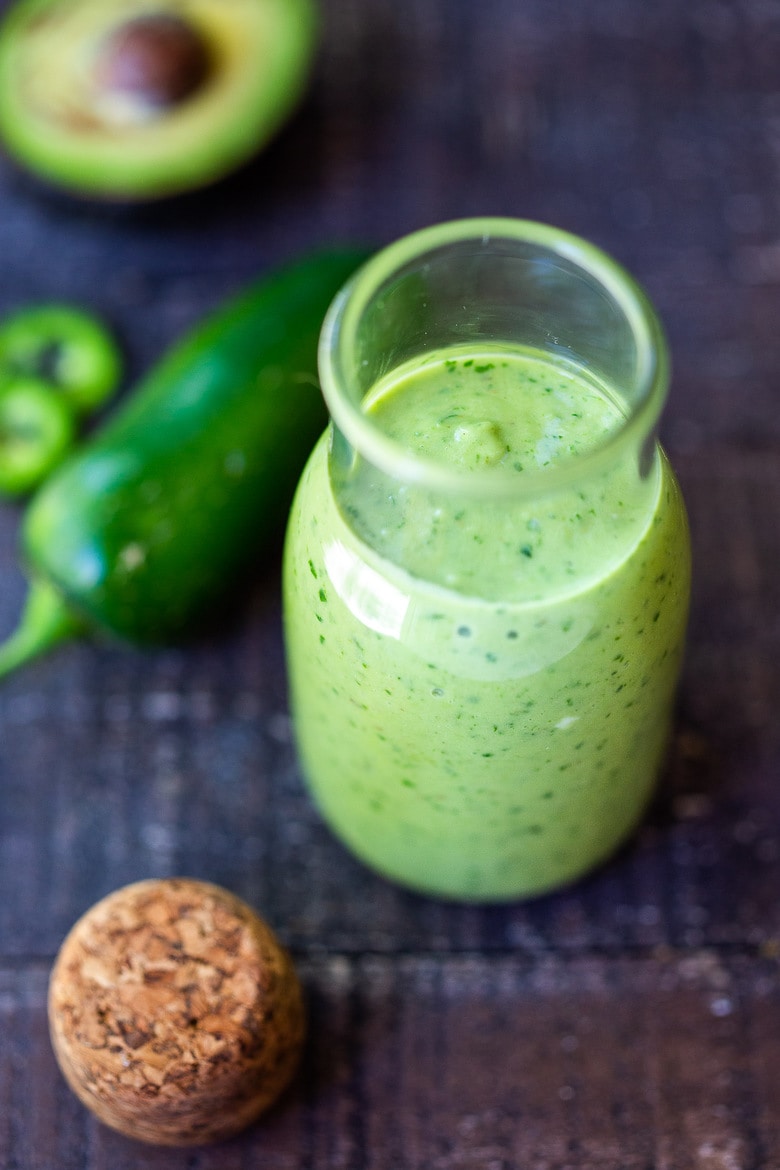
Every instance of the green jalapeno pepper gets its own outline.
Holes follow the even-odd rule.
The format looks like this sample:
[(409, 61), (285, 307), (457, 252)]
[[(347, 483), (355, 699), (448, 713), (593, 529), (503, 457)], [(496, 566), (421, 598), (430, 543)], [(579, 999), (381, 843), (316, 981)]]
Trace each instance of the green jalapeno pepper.
[(252, 561), (261, 561), (271, 534), (282, 529), (300, 469), (327, 419), (316, 374), (316, 350), (321, 323), (331, 299), (366, 255), (347, 250), (319, 253), (262, 280), (199, 327), (172, 350), (95, 436), (56, 470), (32, 500), (22, 524), (22, 550), (32, 585), (19, 629), (0, 648), (0, 676), (78, 630), (102, 630), (133, 643), (172, 643), (223, 611), (227, 590)]
[(75, 426), (72, 411), (52, 390), (49, 384), (31, 377), (20, 377), (0, 386), (0, 494), (11, 497), (25, 494), (38, 485), (63, 458), (73, 443), (75, 436)]
[(88, 415), (102, 405), (119, 386), (122, 364), (120, 352), (112, 335), (104, 325), (92, 315), (73, 306), (61, 304), (47, 304), (21, 310), (0, 323), (0, 378), (33, 377), (47, 382), (61, 394), (77, 415)]

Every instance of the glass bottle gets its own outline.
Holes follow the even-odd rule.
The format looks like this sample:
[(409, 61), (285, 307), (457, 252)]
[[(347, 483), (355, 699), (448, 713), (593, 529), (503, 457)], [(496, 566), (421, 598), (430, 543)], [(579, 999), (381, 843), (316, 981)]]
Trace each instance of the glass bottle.
[(684, 642), (690, 583), (689, 535), (679, 487), (655, 434), (668, 386), (667, 348), (655, 311), (633, 279), (600, 249), (553, 227), (520, 220), (477, 219), (441, 224), (404, 238), (374, 256), (337, 297), (323, 326), (319, 374), (332, 421), (304, 471), (290, 518), (284, 564), (285, 633), (294, 731), (305, 777), (326, 822), (359, 858), (390, 879), (431, 895), (474, 902), (529, 897), (570, 882), (606, 859), (637, 827), (663, 762)]

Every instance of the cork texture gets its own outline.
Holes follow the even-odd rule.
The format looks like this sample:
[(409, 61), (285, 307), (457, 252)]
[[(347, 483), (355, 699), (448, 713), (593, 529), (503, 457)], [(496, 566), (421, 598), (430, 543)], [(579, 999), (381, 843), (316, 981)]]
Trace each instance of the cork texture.
[(76, 1094), (104, 1123), (134, 1138), (159, 1144), (182, 1145), (218, 1140), (245, 1127), (275, 1100), (295, 1072), (304, 1036), (302, 991), (290, 959), (271, 931), (246, 904), (214, 885), (190, 879), (137, 882), (108, 896), (81, 917), (65, 940), (52, 970), (49, 994), (49, 1017), (52, 1042), (63, 1073)]

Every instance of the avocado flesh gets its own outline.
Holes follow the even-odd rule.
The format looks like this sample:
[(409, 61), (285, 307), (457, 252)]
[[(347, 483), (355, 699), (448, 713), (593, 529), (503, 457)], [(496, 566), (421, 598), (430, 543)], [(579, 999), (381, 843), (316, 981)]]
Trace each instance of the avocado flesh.
[[(17, 0), (0, 30), (0, 132), (10, 152), (36, 173), (77, 193), (130, 200), (156, 198), (211, 183), (251, 157), (279, 127), (302, 95), (314, 49), (316, 20), (313, 0), (53, 0)], [(193, 24), (206, 43), (213, 63), (205, 82), (182, 102), (138, 117), (138, 110), (98, 85), (96, 64), (102, 47), (116, 26), (150, 12), (172, 12)]]

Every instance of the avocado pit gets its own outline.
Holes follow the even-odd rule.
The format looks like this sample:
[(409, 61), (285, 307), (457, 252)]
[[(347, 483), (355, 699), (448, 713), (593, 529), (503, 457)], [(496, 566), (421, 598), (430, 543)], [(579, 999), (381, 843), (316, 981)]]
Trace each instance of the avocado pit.
[(107, 36), (99, 54), (96, 69), (97, 84), (102, 93), (129, 99), (145, 111), (166, 111), (188, 99), (205, 84), (212, 69), (211, 53), (203, 36), (191, 23), (176, 15), (161, 12), (148, 14), (131, 19), (113, 29)]

